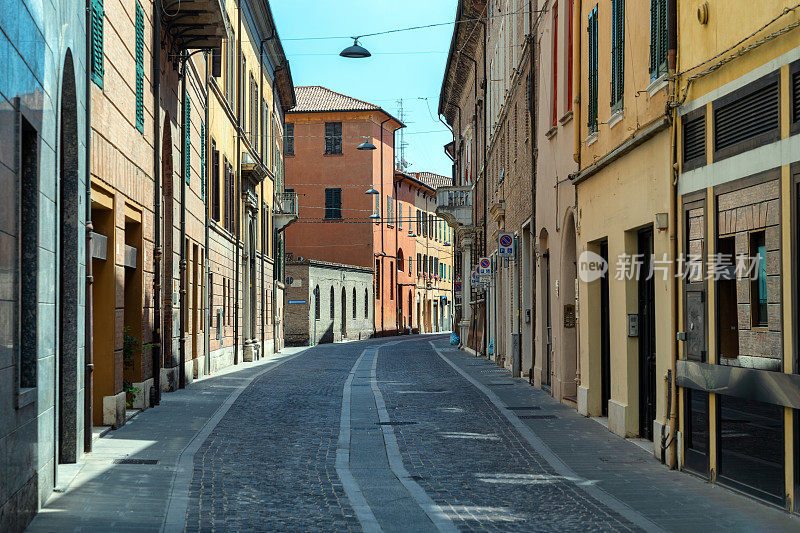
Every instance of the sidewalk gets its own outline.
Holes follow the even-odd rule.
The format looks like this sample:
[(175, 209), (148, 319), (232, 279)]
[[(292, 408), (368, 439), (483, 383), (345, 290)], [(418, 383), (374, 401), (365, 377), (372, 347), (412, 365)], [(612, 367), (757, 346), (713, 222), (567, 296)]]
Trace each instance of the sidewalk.
[(195, 381), (185, 389), (162, 395), (161, 405), (144, 411), (128, 421), (123, 427), (95, 440), (92, 453), (86, 454), (81, 462), (59, 469), (59, 491), (52, 495), (26, 531), (35, 532), (98, 531), (160, 531), (172, 498), (173, 479), (178, 486), (182, 478), (177, 471), (181, 455), (196, 437), (209, 432), (231, 404), (230, 400), (250, 384), (255, 378), (299, 354), (307, 348), (287, 348), (282, 352), (251, 363), (241, 363)]
[(708, 523), (714, 524), (711, 531), (800, 531), (800, 518), (686, 473), (668, 469), (636, 443), (613, 434), (596, 421), (582, 416), (569, 406), (559, 403), (544, 391), (531, 386), (524, 380), (511, 378), (511, 373), (496, 366), (490, 361), (453, 348), (444, 339), (433, 343), (442, 357), (463, 376), (477, 383), (503, 415), (531, 430), (540, 447), (588, 483), (604, 492), (610, 498), (663, 529), (670, 531), (686, 531), (709, 530)]

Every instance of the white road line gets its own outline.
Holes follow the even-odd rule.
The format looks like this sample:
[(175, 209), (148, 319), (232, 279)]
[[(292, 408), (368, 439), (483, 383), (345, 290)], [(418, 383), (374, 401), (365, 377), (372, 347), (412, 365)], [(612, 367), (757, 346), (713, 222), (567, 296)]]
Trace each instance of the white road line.
[(363, 351), (353, 366), (343, 388), (343, 392), (340, 422), (340, 426), (335, 465), (336, 472), (342, 482), (343, 488), (360, 523), (365, 532), (382, 532), (381, 528), (366, 500), (358, 484), (355, 480), (349, 468), (350, 460), (350, 416), (352, 383), (359, 364), (369, 349)]
[[(419, 484), (414, 481), (404, 466), (397, 442), (393, 427), (385, 423), (381, 427), (390, 468), (397, 478), (438, 529), (443, 532), (457, 532), (458, 530), (448, 516), (430, 497)], [(384, 400), (377, 383), (377, 371), (378, 347), (375, 351), (372, 363), (371, 374), (371, 386), (379, 416), (379, 422), (390, 423), (390, 418), (386, 409)]]
[(292, 355), (267, 364), (263, 370), (254, 375), (245, 383), (236, 388), (180, 453), (177, 460), (176, 467), (171, 484), (164, 520), (161, 527), (161, 532), (171, 532), (184, 531), (186, 526), (186, 517), (189, 500), (189, 493), (194, 465), (194, 456), (205, 441), (243, 391), (258, 378), (264, 374), (297, 357), (307, 350), (303, 350)]
[(506, 408), (498, 396), (493, 392), (464, 371), (443, 354), (433, 343), (429, 341), (432, 347), (441, 358), (465, 379), (482, 392), (529, 443), (553, 468), (559, 475), (575, 480), (575, 484), (598, 501), (619, 514), (634, 524), (649, 532), (661, 532), (665, 530), (618, 499), (592, 483), (579, 476), (556, 455), (548, 445), (544, 442), (510, 410)]

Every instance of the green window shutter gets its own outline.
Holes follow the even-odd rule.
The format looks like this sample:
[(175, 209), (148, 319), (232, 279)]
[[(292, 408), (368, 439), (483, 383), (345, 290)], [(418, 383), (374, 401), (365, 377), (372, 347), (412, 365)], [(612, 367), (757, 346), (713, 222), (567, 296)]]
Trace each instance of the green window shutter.
[(184, 135), (183, 149), (185, 176), (186, 184), (190, 184), (191, 162), (190, 163), (191, 137), (191, 103), (188, 95), (184, 103), (183, 122), (183, 137)]
[(201, 200), (205, 203), (206, 185), (206, 139), (205, 124), (201, 121), (200, 128), (201, 141), (200, 150), (201, 157), (200, 164), (201, 196)]
[(103, 86), (103, 23), (104, 13), (102, 0), (92, 0), (92, 7), (91, 20), (92, 24), (91, 31), (91, 55), (90, 62), (92, 79), (101, 89)]
[(144, 13), (138, 0), (135, 5), (136, 9), (136, 19), (135, 23), (136, 37), (136, 127), (142, 134), (144, 127), (144, 111), (143, 107), (144, 89)]
[(611, 107), (616, 109), (621, 108), (624, 88), (624, 0), (612, 0), (612, 58)]
[(587, 31), (588, 35), (589, 58), (589, 91), (588, 114), (588, 127), (590, 132), (597, 132), (598, 92), (598, 69), (597, 30), (598, 26), (597, 21), (597, 6), (590, 13)]
[(667, 0), (659, 0), (658, 25), (658, 41), (659, 53), (658, 57), (659, 61), (658, 68), (658, 75), (666, 73), (668, 42), (666, 14), (667, 10)]

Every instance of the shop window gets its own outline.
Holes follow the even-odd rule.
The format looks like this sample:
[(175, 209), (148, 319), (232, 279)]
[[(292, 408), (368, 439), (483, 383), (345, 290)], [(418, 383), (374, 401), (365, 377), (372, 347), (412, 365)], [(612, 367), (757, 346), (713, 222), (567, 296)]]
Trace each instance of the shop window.
[(766, 266), (765, 231), (758, 231), (750, 234), (750, 259), (756, 270), (751, 277), (751, 286), (750, 290), (751, 302), (751, 322), (753, 327), (767, 327), (768, 323), (767, 314), (767, 283)]
[(719, 473), (720, 481), (741, 490), (778, 504), (784, 504), (784, 407), (726, 395), (717, 395), (720, 403), (719, 446)]
[(709, 410), (708, 392), (695, 390), (684, 388), (687, 408), (686, 419), (685, 465), (691, 470), (702, 475), (708, 475), (709, 431)]

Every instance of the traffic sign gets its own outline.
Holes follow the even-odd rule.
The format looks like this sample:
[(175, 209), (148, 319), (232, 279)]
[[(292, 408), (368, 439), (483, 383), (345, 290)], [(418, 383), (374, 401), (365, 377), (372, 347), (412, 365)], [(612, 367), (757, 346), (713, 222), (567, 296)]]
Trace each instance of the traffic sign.
[(491, 261), (489, 257), (480, 258), (478, 266), (478, 274), (491, 274), (492, 271), (491, 266)]
[(501, 233), (498, 238), (498, 255), (502, 257), (514, 257), (514, 235), (509, 233)]

